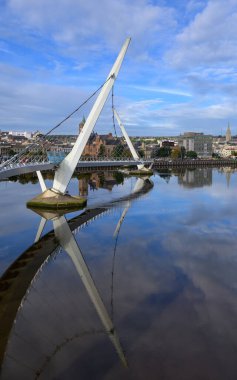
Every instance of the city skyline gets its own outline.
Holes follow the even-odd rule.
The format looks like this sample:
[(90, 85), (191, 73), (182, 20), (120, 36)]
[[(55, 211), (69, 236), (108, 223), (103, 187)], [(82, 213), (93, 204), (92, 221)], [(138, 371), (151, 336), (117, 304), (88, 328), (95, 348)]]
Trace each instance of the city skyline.
[[(1, 92), (0, 129), (5, 130), (47, 131), (73, 110), (104, 81), (126, 37), (131, 36), (132, 40), (117, 80), (115, 84), (115, 104), (130, 135), (141, 136), (173, 136), (191, 130), (215, 135), (224, 134), (229, 122), (233, 136), (237, 131), (237, 116), (235, 80), (236, 76), (237, 46), (235, 41), (237, 14), (237, 4), (234, 0), (194, 1), (150, 1), (140, 0), (128, 2), (102, 0), (99, 5), (94, 1), (87, 2), (70, 0), (57, 2), (57, 8), (53, 1), (31, 2), (13, 0), (0, 3), (1, 33), (0, 43), (1, 61)], [(110, 98), (97, 124), (96, 131), (103, 133), (113, 132), (111, 106)], [(83, 114), (87, 117), (92, 101), (75, 118), (71, 119), (60, 133), (75, 134)]]

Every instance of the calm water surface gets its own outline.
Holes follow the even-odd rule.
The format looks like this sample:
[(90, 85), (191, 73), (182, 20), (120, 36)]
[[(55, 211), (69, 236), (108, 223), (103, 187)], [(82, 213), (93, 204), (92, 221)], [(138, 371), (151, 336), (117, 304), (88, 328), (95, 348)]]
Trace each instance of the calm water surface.
[[(55, 228), (56, 240), (60, 245), (35, 274), (15, 316), (15, 321), (9, 335), (2, 364), (0, 379), (107, 379), (222, 380), (237, 379), (237, 172), (227, 168), (222, 170), (200, 169), (178, 173), (156, 173), (151, 179), (154, 185), (149, 191), (133, 200), (120, 202), (91, 220), (71, 234), (67, 221), (83, 212), (74, 212), (47, 222), (43, 234)], [(41, 217), (25, 207), (25, 202), (40, 192), (39, 184), (12, 182), (0, 182), (1, 206), (0, 231), (0, 275), (34, 242)], [(101, 178), (96, 174), (80, 181), (73, 179), (70, 185), (70, 193), (88, 195), (88, 208), (93, 208), (132, 193), (136, 184), (136, 178), (125, 178), (123, 183), (117, 184), (112, 174), (105, 173)], [(0, 302), (4, 301), (4, 288), (0, 293)], [(39, 241), (40, 249), (44, 251), (44, 244)]]

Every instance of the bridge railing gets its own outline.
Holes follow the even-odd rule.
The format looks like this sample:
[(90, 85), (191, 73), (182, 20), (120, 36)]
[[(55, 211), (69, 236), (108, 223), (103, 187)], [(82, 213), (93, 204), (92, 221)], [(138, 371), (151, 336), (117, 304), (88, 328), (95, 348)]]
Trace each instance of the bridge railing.
[(80, 161), (91, 161), (95, 162), (102, 161), (116, 161), (133, 162), (140, 162), (145, 161), (142, 159), (137, 161), (130, 157), (111, 157), (107, 156), (103, 157), (93, 156), (88, 157), (82, 156), (80, 159)]
[[(0, 171), (1, 177), (6, 178), (11, 175), (16, 175), (20, 174), (25, 173), (25, 168), (29, 173), (29, 170), (32, 171), (52, 169), (53, 166), (58, 167), (56, 166), (60, 165), (61, 159), (58, 161), (51, 160), (47, 154), (37, 154), (33, 153), (35, 154), (24, 156), (23, 154), (22, 156), (16, 155), (12, 157), (11, 161), (7, 160), (5, 165), (3, 161), (0, 166)], [(125, 165), (134, 165), (147, 163), (151, 163), (151, 159), (145, 159), (135, 160), (131, 157), (122, 156), (124, 157), (115, 157), (107, 156), (103, 157), (93, 156), (84, 156), (77, 162), (79, 167), (81, 162), (83, 168), (83, 164), (87, 166), (110, 166), (110, 165), (114, 166), (114, 163), (118, 163), (118, 166)], [(45, 164), (44, 168), (41, 167)], [(14, 172), (16, 174), (11, 174)], [(19, 169), (19, 171), (15, 170)]]
[(49, 161), (47, 159), (43, 158), (34, 158), (34, 160), (28, 160), (24, 162), (14, 162), (5, 166), (4, 167), (4, 162), (1, 164), (3, 164), (0, 168), (0, 172), (15, 168), (28, 167), (26, 166), (36, 165), (40, 165), (49, 163)]

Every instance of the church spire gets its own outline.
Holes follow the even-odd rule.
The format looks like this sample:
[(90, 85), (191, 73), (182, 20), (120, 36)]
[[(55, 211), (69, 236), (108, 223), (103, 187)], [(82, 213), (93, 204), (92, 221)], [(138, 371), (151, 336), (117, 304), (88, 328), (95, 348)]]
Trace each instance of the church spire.
[(81, 132), (86, 121), (85, 117), (83, 114), (83, 118), (79, 125), (79, 134)]
[(228, 121), (228, 125), (226, 133), (226, 141), (227, 143), (231, 141), (231, 133), (230, 124)]

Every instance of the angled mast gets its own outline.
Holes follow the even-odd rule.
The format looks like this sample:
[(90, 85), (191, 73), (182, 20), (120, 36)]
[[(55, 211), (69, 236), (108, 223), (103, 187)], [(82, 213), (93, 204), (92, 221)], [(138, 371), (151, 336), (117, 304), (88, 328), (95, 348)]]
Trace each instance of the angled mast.
[(78, 137), (74, 146), (71, 151), (60, 164), (59, 168), (56, 170), (52, 190), (57, 193), (64, 194), (74, 171), (85, 147), (92, 131), (99, 116), (103, 108), (109, 94), (116, 79), (128, 47), (131, 39), (127, 38), (107, 78), (106, 82), (102, 88), (94, 104), (82, 130)]
[(125, 129), (117, 112), (115, 108), (113, 108), (113, 111), (119, 125), (125, 139), (132, 155), (135, 161), (139, 161), (139, 164), (138, 162), (137, 166), (139, 170), (144, 168), (144, 164), (141, 164), (140, 161), (141, 161), (130, 139)]

